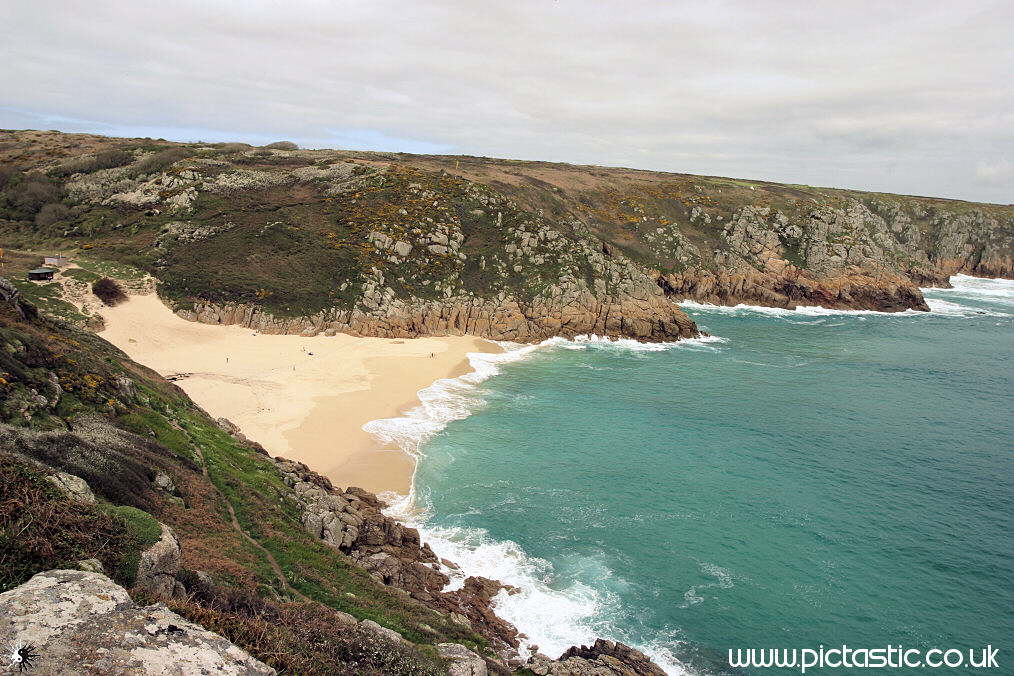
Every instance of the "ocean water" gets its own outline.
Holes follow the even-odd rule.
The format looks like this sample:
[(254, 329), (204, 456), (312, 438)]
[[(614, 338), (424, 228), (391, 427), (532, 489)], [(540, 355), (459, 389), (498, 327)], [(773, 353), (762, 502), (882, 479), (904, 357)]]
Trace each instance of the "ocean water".
[(500, 596), (497, 608), (549, 656), (600, 635), (638, 646), (675, 674), (788, 673), (779, 669), (730, 670), (725, 659), (728, 648), (908, 647), (955, 648), (999, 647), (1000, 673), (1014, 673), (1014, 364), (1014, 282), (957, 276), (952, 290), (926, 290), (933, 312), (900, 314), (683, 305), (714, 338), (671, 345), (554, 340), (498, 355), (472, 355), (475, 374), (424, 390), (424, 405), (404, 418), (373, 423), (373, 431), (420, 455), (413, 497), (393, 509), (418, 525), (438, 553), (462, 564), (466, 573), (486, 575), (519, 587), (520, 593)]

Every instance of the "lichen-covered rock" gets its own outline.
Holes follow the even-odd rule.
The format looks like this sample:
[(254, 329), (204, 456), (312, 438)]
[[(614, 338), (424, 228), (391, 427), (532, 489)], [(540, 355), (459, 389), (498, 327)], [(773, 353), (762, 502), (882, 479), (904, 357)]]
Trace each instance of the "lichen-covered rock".
[(488, 670), (485, 661), (478, 655), (462, 645), (453, 643), (441, 643), (436, 646), (439, 655), (449, 661), (448, 676), (487, 676)]
[(56, 676), (87, 674), (147, 674), (160, 676), (202, 674), (237, 675), (268, 675), (276, 672), (220, 636), (182, 618), (160, 604), (145, 607), (136, 605), (123, 588), (99, 573), (67, 570), (55, 570), (38, 574), (22, 585), (0, 595), (0, 637), (33, 645), (37, 654), (32, 672)]
[(141, 552), (135, 583), (136, 588), (156, 597), (165, 598), (184, 595), (185, 589), (177, 577), (181, 563), (181, 552), (179, 542), (169, 527), (161, 523), (161, 536), (158, 542)]
[(235, 227), (233, 223), (229, 222), (216, 226), (212, 226), (186, 221), (172, 221), (163, 226), (158, 235), (155, 242), (155, 248), (164, 249), (179, 243), (188, 243), (202, 241), (228, 231)]
[(162, 471), (157, 471), (153, 479), (153, 484), (161, 491), (172, 494), (176, 492), (176, 486), (169, 474)]
[(83, 504), (95, 504), (96, 500), (95, 496), (85, 481), (79, 477), (64, 472), (58, 471), (46, 477), (65, 493), (68, 497), (76, 502)]
[(91, 558), (83, 560), (77, 562), (78, 569), (82, 571), (102, 574), (106, 574), (102, 563), (97, 559)]
[(364, 620), (359, 623), (360, 627), (386, 640), (396, 643), (400, 643), (404, 642), (403, 637), (397, 632), (391, 629), (382, 626), (371, 620)]

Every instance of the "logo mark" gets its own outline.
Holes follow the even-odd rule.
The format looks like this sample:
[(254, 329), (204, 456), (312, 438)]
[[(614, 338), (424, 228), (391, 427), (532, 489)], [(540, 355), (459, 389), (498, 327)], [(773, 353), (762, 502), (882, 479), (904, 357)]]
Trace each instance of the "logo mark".
[(10, 666), (17, 668), (19, 672), (23, 673), (34, 667), (34, 662), (39, 656), (35, 646), (22, 640), (12, 641), (9, 647), (7, 655)]

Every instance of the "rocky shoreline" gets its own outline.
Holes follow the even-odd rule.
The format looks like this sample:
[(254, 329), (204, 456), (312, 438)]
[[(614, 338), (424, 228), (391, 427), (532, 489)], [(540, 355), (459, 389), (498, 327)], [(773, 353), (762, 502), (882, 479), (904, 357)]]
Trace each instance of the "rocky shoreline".
[[(894, 276), (877, 278), (861, 274), (856, 274), (830, 279), (817, 279), (798, 272), (794, 274), (732, 273), (708, 273), (692, 275), (674, 275), (660, 276), (658, 282), (667, 295), (675, 299), (730, 306), (742, 304), (793, 309), (800, 305), (819, 306), (831, 309), (870, 310), (885, 312), (898, 312), (910, 309), (924, 311), (930, 310), (918, 286), (909, 280)], [(928, 274), (922, 279), (940, 286), (941, 276)], [(948, 277), (942, 276), (943, 284)]]
[(667, 298), (659, 285), (646, 278), (630, 281), (620, 295), (600, 298), (581, 285), (561, 288), (551, 297), (538, 296), (527, 302), (505, 294), (493, 299), (463, 297), (434, 301), (404, 301), (392, 299), (372, 311), (357, 308), (350, 310), (330, 309), (309, 317), (281, 318), (251, 304), (220, 304), (198, 301), (190, 308), (178, 308), (175, 313), (185, 319), (209, 324), (240, 325), (263, 333), (304, 335), (346, 333), (350, 335), (393, 338), (450, 335), (472, 335), (493, 340), (534, 343), (557, 336), (569, 338), (580, 335), (596, 335), (613, 338), (630, 338), (643, 341), (660, 342), (698, 337), (700, 333), (693, 321)]
[[(208, 574), (184, 570), (184, 546), (167, 524), (158, 523), (162, 536), (140, 554), (132, 594), (162, 602), (144, 608), (105, 575), (102, 564), (94, 559), (78, 561), (78, 570), (54, 570), (38, 574), (25, 583), (0, 595), (0, 631), (45, 645), (51, 665), (55, 659), (61, 666), (50, 673), (71, 674), (84, 663), (89, 673), (101, 673), (111, 666), (141, 668), (182, 660), (177, 664), (210, 667), (226, 674), (272, 674), (276, 672), (224, 638), (174, 613), (171, 608), (202, 598), (213, 599), (222, 593)], [(302, 510), (302, 522), (307, 532), (348, 558), (385, 586), (395, 589), (487, 639), (496, 657), (482, 656), (462, 644), (439, 644), (440, 655), (449, 662), (449, 676), (481, 676), (524, 668), (543, 676), (659, 676), (665, 673), (643, 653), (621, 643), (597, 639), (592, 646), (573, 646), (556, 660), (538, 652), (515, 627), (495, 614), (496, 596), (518, 591), (497, 581), (472, 575), (457, 591), (443, 591), (450, 579), (443, 570), (458, 568), (453, 562), (439, 559), (415, 530), (382, 513), (384, 504), (374, 495), (359, 488), (339, 489), (303, 464), (281, 458), (271, 460)], [(96, 497), (85, 480), (34, 459), (58, 438), (0, 425), (0, 435), (18, 459), (38, 467), (73, 503), (95, 505)], [(334, 610), (336, 620), (382, 644), (412, 646), (399, 633), (368, 620), (360, 620)], [(223, 418), (219, 426), (256, 453), (267, 454)], [(170, 476), (160, 472), (152, 481), (159, 490), (172, 495), (177, 490)], [(95, 421), (88, 435), (109, 435)]]

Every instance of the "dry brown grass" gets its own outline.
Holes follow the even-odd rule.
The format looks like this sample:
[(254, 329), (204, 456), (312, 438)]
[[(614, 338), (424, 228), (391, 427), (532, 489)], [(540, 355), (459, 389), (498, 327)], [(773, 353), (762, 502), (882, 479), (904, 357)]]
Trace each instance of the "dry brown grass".
[(55, 568), (66, 567), (75, 568), (77, 560), (97, 558), (109, 572), (121, 570), (124, 554), (130, 547), (130, 536), (123, 524), (92, 506), (83, 505), (70, 501), (38, 471), (6, 454), (0, 453), (0, 593), (24, 582), (36, 573)]
[(434, 676), (445, 673), (439, 660), (424, 654), (414, 647), (392, 643), (350, 622), (344, 616), (322, 605), (301, 603), (274, 604), (247, 592), (212, 587), (200, 590), (189, 600), (169, 603), (170, 608), (181, 615), (227, 638), (283, 674), (371, 676)]

